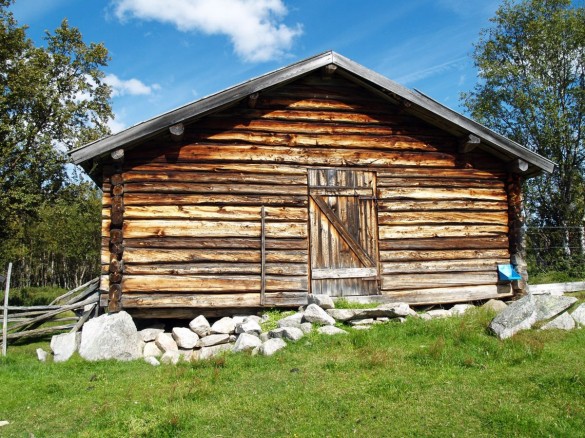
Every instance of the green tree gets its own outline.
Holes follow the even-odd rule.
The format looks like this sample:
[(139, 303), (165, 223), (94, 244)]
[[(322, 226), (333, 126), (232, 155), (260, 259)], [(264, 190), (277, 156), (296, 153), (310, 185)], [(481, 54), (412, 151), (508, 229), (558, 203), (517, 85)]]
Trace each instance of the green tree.
[(112, 116), (110, 101), (111, 90), (103, 81), (103, 70), (109, 59), (107, 49), (101, 44), (85, 44), (80, 31), (64, 20), (53, 33), (47, 32), (43, 44), (38, 46), (26, 35), (27, 27), (19, 25), (9, 9), (14, 0), (0, 0), (0, 155), (0, 271), (9, 260), (15, 263), (14, 276), (16, 285), (57, 285), (68, 287), (97, 274), (96, 267), (99, 262), (99, 196), (95, 188), (81, 182), (72, 167), (68, 165), (67, 151), (108, 134), (107, 122)]
[[(463, 103), (474, 118), (478, 121), (557, 163), (558, 167), (553, 175), (543, 175), (529, 181), (525, 191), (528, 220), (531, 225), (554, 227), (581, 226), (584, 215), (585, 193), (584, 179), (585, 169), (585, 8), (574, 6), (570, 0), (524, 0), (516, 3), (506, 0), (497, 11), (490, 27), (481, 31), (473, 56), (480, 80), (472, 91), (462, 96)], [(568, 228), (557, 241), (549, 244), (564, 247), (564, 252), (569, 254), (572, 238)]]
[[(66, 151), (104, 135), (108, 133), (107, 122), (112, 115), (109, 99), (111, 90), (102, 81), (104, 74), (101, 69), (107, 65), (108, 57), (107, 49), (101, 44), (85, 44), (78, 29), (70, 27), (66, 19), (53, 34), (47, 32), (44, 46), (37, 47), (26, 35), (26, 26), (19, 26), (8, 8), (14, 0), (0, 0), (0, 83), (2, 90), (0, 97), (0, 222), (8, 223), (24, 216), (33, 215), (40, 205), (58, 194), (69, 178), (65, 167), (67, 160)], [(2, 227), (0, 237), (6, 230)]]

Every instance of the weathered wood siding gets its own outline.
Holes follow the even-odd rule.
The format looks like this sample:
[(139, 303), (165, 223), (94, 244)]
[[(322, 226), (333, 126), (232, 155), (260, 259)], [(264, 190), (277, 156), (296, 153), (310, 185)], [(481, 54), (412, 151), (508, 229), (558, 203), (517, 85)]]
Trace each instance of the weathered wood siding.
[[(486, 298), (511, 292), (509, 286), (497, 285), (496, 263), (509, 263), (507, 175), (501, 162), (481, 151), (459, 154), (458, 139), (417, 119), (340, 76), (325, 78), (315, 74), (260, 95), (251, 109), (247, 100), (186, 126), (183, 140), (173, 143), (169, 135), (162, 135), (126, 151), (123, 170), (124, 192), (122, 306), (128, 308), (244, 307), (297, 305), (304, 303), (311, 284), (311, 262), (308, 169), (349, 168), (375, 173), (378, 234), (376, 266), (380, 294), (413, 303), (444, 302)], [(112, 168), (104, 168), (103, 273), (102, 290), (108, 290)], [(262, 206), (265, 210), (265, 276), (262, 280)]]

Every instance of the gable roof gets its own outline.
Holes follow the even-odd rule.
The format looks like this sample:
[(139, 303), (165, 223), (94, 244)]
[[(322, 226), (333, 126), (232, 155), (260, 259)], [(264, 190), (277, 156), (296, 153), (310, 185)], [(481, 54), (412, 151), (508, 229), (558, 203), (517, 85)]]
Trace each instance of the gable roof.
[(402, 105), (406, 112), (420, 118), (461, 138), (467, 138), (471, 135), (480, 138), (480, 147), (505, 161), (522, 160), (527, 167), (524, 173), (528, 177), (544, 171), (552, 173), (555, 167), (553, 162), (533, 152), (519, 144), (458, 113), (417, 91), (411, 90), (333, 51), (328, 51), (245, 82), (163, 114), (133, 126), (116, 134), (108, 136), (71, 151), (70, 155), (74, 163), (84, 165), (87, 169), (90, 160), (97, 159), (118, 148), (128, 148), (158, 134), (179, 123), (189, 123), (209, 114), (233, 105), (252, 94), (285, 84), (326, 66), (333, 65), (337, 67), (335, 73), (357, 83), (393, 103)]

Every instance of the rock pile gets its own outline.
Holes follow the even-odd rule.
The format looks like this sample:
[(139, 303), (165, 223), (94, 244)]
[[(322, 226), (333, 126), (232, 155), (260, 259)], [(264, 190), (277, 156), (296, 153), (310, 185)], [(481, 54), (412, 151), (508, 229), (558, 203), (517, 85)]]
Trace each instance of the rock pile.
[(512, 336), (522, 330), (530, 329), (537, 323), (547, 321), (541, 328), (545, 330), (550, 329), (555, 329), (570, 330), (579, 325), (585, 325), (585, 304), (582, 304), (570, 314), (567, 310), (577, 301), (577, 298), (565, 296), (547, 295), (530, 295), (530, 294), (512, 303), (494, 318), (489, 326), (490, 330), (501, 339), (505, 339)]
[[(174, 327), (166, 332), (163, 325), (154, 326), (138, 331), (130, 315), (125, 312), (104, 315), (89, 321), (84, 325), (81, 334), (67, 334), (55, 336), (51, 342), (55, 362), (67, 360), (76, 350), (84, 359), (92, 361), (106, 359), (129, 360), (141, 358), (155, 366), (161, 363), (176, 364), (181, 360), (192, 361), (208, 359), (224, 352), (250, 352), (254, 354), (269, 356), (286, 347), (288, 342), (297, 342), (317, 326), (317, 333), (324, 335), (348, 334), (347, 330), (338, 326), (342, 324), (361, 330), (370, 329), (373, 325), (396, 321), (402, 322), (410, 316), (427, 320), (461, 315), (475, 306), (468, 304), (453, 305), (449, 310), (437, 309), (417, 313), (404, 303), (385, 304), (369, 309), (337, 309), (329, 296), (312, 295), (308, 306), (294, 314), (278, 320), (274, 329), (264, 332), (262, 326), (268, 318), (255, 315), (224, 317), (211, 324), (202, 314), (188, 323), (188, 327)], [(570, 314), (565, 311), (577, 300), (569, 297), (540, 295), (525, 297), (509, 305), (497, 300), (490, 300), (482, 306), (500, 312), (490, 325), (491, 330), (503, 340), (520, 330), (532, 327), (537, 321), (548, 321), (542, 328), (570, 329), (580, 324), (585, 326), (585, 303)]]

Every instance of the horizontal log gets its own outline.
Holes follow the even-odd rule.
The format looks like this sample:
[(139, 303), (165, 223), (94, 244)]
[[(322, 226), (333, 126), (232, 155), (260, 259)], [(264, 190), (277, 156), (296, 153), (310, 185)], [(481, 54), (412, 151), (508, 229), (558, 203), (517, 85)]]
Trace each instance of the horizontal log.
[(17, 339), (22, 339), (30, 337), (36, 337), (45, 336), (49, 334), (57, 333), (69, 330), (76, 326), (73, 324), (64, 324), (66, 325), (61, 325), (46, 327), (12, 333), (7, 333), (6, 339), (10, 340)]
[(484, 285), (480, 286), (455, 286), (446, 288), (428, 289), (418, 289), (399, 291), (382, 291), (382, 295), (372, 296), (365, 296), (347, 297), (348, 300), (356, 302), (367, 302), (390, 303), (405, 302), (411, 305), (429, 305), (477, 301), (481, 300), (506, 298), (513, 295), (513, 291), (509, 285)]
[[(257, 275), (261, 275), (261, 268), (260, 263), (200, 263), (166, 264), (158, 263), (154, 265), (130, 265), (124, 270), (127, 275), (203, 275), (216, 274), (233, 274), (238, 275), (242, 274)], [(266, 275), (299, 276), (306, 276), (308, 272), (307, 264), (303, 263), (266, 263)]]
[(198, 131), (196, 139), (205, 142), (215, 141), (219, 142), (255, 144), (259, 145), (293, 147), (351, 148), (358, 148), (409, 151), (430, 151), (455, 152), (454, 143), (442, 138), (442, 143), (436, 138), (419, 135), (415, 137), (403, 135), (387, 135), (381, 136), (344, 134), (346, 135), (318, 134), (314, 133), (306, 134), (293, 132), (280, 134), (272, 132), (268, 133), (237, 131), (205, 132)]
[[(173, 308), (213, 309), (224, 308), (242, 308), (261, 307), (259, 293), (221, 294), (192, 294), (125, 294), (122, 298), (122, 304), (124, 309), (130, 309), (133, 316), (136, 314), (140, 315), (140, 312), (132, 311), (132, 309), (142, 309), (165, 308), (166, 313)], [(286, 307), (306, 304), (306, 292), (300, 291), (289, 291), (291, 292), (270, 293), (266, 292), (266, 301), (280, 303), (280, 305)], [(146, 316), (155, 314), (147, 311)]]
[[(272, 206), (276, 205), (281, 206), (307, 206), (307, 196), (263, 195), (220, 194), (206, 195), (180, 194), (146, 193), (134, 193), (125, 196), (125, 206), (136, 205), (217, 205), (221, 206), (226, 205), (241, 205)], [(104, 206), (107, 206), (109, 202), (109, 197), (104, 193)]]
[[(261, 216), (261, 206), (204, 206), (200, 205), (190, 206), (155, 206), (127, 206), (125, 213), (125, 220), (138, 219), (195, 219), (218, 220), (239, 220), (244, 221), (255, 220), (259, 220)], [(265, 207), (266, 221), (287, 221), (291, 222), (298, 221), (306, 221), (308, 217), (308, 213), (306, 208), (287, 207)]]
[(585, 281), (579, 282), (553, 283), (545, 284), (529, 285), (528, 289), (531, 294), (535, 295), (544, 294), (557, 295), (562, 295), (567, 292), (576, 292), (585, 291)]
[(165, 169), (145, 169), (147, 170), (129, 172), (125, 173), (125, 178), (128, 183), (153, 182), (181, 183), (230, 184), (262, 184), (290, 186), (299, 185), (303, 186), (306, 185), (306, 176), (304, 173), (298, 174), (270, 174), (254, 173), (250, 170), (237, 172), (214, 172), (204, 171), (200, 172), (192, 171), (173, 171)]
[(168, 193), (219, 194), (239, 194), (262, 195), (284, 195), (301, 196), (306, 194), (306, 186), (294, 185), (296, 186), (280, 185), (239, 184), (231, 183), (226, 184), (216, 183), (196, 183), (174, 182), (148, 182), (126, 183), (125, 188), (125, 199), (131, 197), (133, 193), (159, 193), (164, 194)]
[(311, 277), (313, 280), (328, 279), (358, 278), (376, 278), (377, 274), (377, 268), (338, 268), (324, 269), (312, 268), (311, 271)]
[[(124, 175), (130, 177), (135, 174), (141, 174), (176, 172), (176, 173), (187, 172), (204, 172), (211, 175), (215, 174), (254, 175), (266, 175), (269, 179), (269, 174), (277, 178), (287, 175), (302, 177), (306, 177), (307, 172), (306, 167), (293, 164), (286, 165), (281, 163), (247, 163), (243, 164), (237, 163), (159, 163), (147, 162), (145, 163), (135, 163), (131, 165), (126, 165), (124, 171)], [(139, 157), (139, 150), (137, 150), (137, 160)], [(105, 178), (104, 182), (109, 182)]]
[[(144, 264), (159, 263), (176, 263), (185, 262), (189, 263), (208, 262), (260, 263), (260, 251), (246, 250), (224, 249), (220, 250), (206, 249), (196, 250), (198, 249), (148, 249), (128, 248), (124, 256), (125, 266), (128, 269), (132, 263), (140, 263)], [(308, 251), (304, 250), (266, 250), (266, 263), (306, 263), (308, 259)]]
[[(204, 221), (174, 220), (125, 220), (124, 225), (124, 237), (129, 238), (142, 238), (167, 236), (172, 237), (259, 237), (261, 233), (261, 222)], [(270, 238), (307, 238), (307, 224), (292, 222), (266, 222), (265, 227), (265, 237)]]
[(428, 136), (445, 137), (444, 132), (432, 127), (418, 123), (413, 123), (411, 119), (398, 116), (391, 123), (379, 124), (335, 124), (315, 121), (311, 122), (261, 119), (215, 117), (211, 116), (198, 124), (203, 129), (256, 131), (271, 133), (281, 133), (286, 134), (290, 133), (313, 134), (347, 135), (356, 134), (374, 136), (407, 135), (415, 136), (420, 135)]
[(458, 237), (456, 238), (438, 238), (416, 239), (403, 239), (383, 240), (379, 242), (379, 248), (381, 251), (388, 250), (440, 250), (445, 249), (449, 250), (462, 249), (508, 249), (509, 245), (507, 236), (501, 234), (500, 236), (475, 238), (477, 237), (465, 238)]
[(508, 214), (506, 211), (492, 212), (480, 212), (470, 211), (466, 212), (456, 211), (441, 211), (439, 212), (380, 212), (378, 215), (378, 223), (381, 225), (403, 225), (426, 224), (475, 224), (479, 225), (484, 224), (493, 224), (508, 225)]
[(431, 178), (438, 183), (447, 179), (457, 179), (461, 178), (465, 179), (484, 180), (499, 180), (503, 182), (507, 176), (507, 172), (488, 170), (484, 170), (473, 168), (445, 168), (431, 169), (427, 168), (413, 167), (414, 168), (394, 169), (382, 169), (376, 174), (380, 183), (388, 179), (423, 178)]
[(463, 273), (434, 273), (399, 275), (387, 275), (382, 277), (381, 285), (382, 291), (429, 288), (439, 288), (451, 286), (465, 286), (488, 285), (494, 285), (498, 283), (498, 276), (497, 272), (465, 272)]
[(503, 181), (496, 179), (451, 178), (436, 178), (432, 177), (426, 178), (416, 178), (412, 177), (404, 178), (394, 177), (396, 178), (378, 178), (377, 185), (380, 188), (388, 188), (397, 187), (401, 188), (412, 187), (416, 188), (420, 187), (425, 188), (480, 188), (505, 190), (505, 185)]
[(439, 211), (508, 211), (508, 201), (492, 201), (464, 200), (416, 200), (394, 199), (388, 200), (379, 200), (378, 205), (379, 212), (390, 211), (409, 211), (416, 212)]
[(477, 260), (486, 259), (500, 259), (509, 258), (509, 253), (508, 249), (474, 249), (472, 250), (424, 250), (406, 251), (402, 250), (394, 251), (380, 251), (380, 257), (381, 261), (409, 261), (452, 260), (473, 259)]
[(404, 152), (380, 151), (376, 153), (370, 150), (349, 149), (336, 149), (333, 153), (331, 149), (319, 147), (305, 148), (238, 145), (219, 145), (197, 144), (184, 146), (178, 150), (151, 159), (155, 162), (165, 162), (169, 160), (175, 162), (225, 161), (256, 162), (272, 162), (327, 166), (345, 166), (349, 165), (382, 167), (387, 166), (422, 166), (439, 167), (456, 166), (455, 154), (450, 154), (435, 152)]
[[(229, 276), (225, 275), (217, 276), (187, 275), (183, 276), (167, 275), (125, 275), (122, 284), (122, 290), (128, 294), (153, 291), (153, 293), (166, 292), (187, 293), (197, 291), (201, 293), (207, 292), (211, 293), (223, 292), (227, 293), (240, 292), (259, 292), (261, 287), (261, 280), (259, 276)], [(266, 291), (285, 291), (290, 290), (307, 291), (307, 277), (266, 276)]]
[(381, 269), (383, 275), (408, 273), (459, 272), (472, 272), (489, 271), (496, 272), (498, 264), (510, 263), (508, 259), (476, 260), (471, 259), (467, 260), (453, 260), (431, 261), (407, 262), (382, 262)]
[(418, 238), (466, 237), (473, 237), (494, 236), (500, 234), (504, 234), (508, 232), (508, 226), (498, 225), (416, 225), (412, 226), (379, 226), (379, 236), (380, 240), (393, 239)]
[(352, 112), (313, 110), (276, 109), (269, 111), (259, 109), (255, 110), (243, 109), (236, 108), (223, 111), (215, 116), (231, 119), (245, 118), (252, 120), (277, 120), (293, 122), (298, 121), (302, 122), (325, 123), (363, 124), (370, 125), (388, 125), (397, 124), (397, 115), (388, 113), (391, 107), (387, 106), (385, 113), (371, 114)]
[(463, 200), (467, 199), (475, 201), (486, 201), (490, 200), (497, 201), (507, 201), (507, 197), (506, 192), (502, 189), (460, 188), (439, 188), (419, 187), (415, 189), (409, 188), (378, 188), (378, 197), (382, 200), (401, 200), (405, 199), (422, 200)]
[[(260, 250), (261, 243), (259, 238), (192, 238), (156, 237), (155, 238), (139, 239), (125, 239), (125, 244), (126, 248), (146, 248), (189, 249), (247, 249)], [(269, 250), (276, 249), (292, 250), (297, 249), (306, 250), (308, 247), (308, 239), (265, 239), (265, 248)]]

